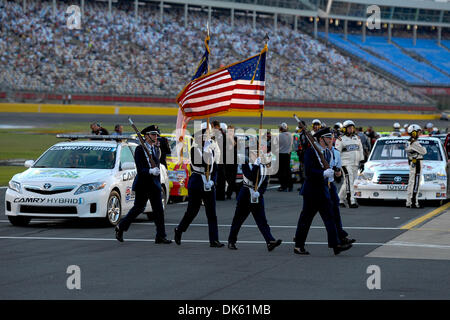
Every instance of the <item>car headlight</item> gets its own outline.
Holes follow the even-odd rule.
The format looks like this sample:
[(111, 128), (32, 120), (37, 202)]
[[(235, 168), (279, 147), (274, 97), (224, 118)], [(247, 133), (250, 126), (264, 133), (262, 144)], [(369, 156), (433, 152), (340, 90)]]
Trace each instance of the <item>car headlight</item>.
[(21, 184), (15, 181), (11, 180), (10, 182), (9, 180), (9, 188), (19, 193), (21, 193)]
[(424, 181), (428, 181), (426, 182), (437, 180), (437, 176), (434, 172), (433, 174), (424, 174)]
[(84, 184), (79, 187), (75, 193), (76, 195), (79, 194), (88, 192), (95, 191), (102, 189), (106, 186), (106, 183), (104, 182), (98, 182), (94, 183)]
[(363, 180), (372, 181), (374, 174), (373, 172), (364, 172), (360, 174), (359, 173), (358, 178), (359, 180)]

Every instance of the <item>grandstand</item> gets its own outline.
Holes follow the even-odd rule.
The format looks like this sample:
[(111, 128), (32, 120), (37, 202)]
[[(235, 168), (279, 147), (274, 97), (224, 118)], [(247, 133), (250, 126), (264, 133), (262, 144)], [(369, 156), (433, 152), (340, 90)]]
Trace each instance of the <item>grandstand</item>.
[[(24, 100), (60, 100), (62, 95), (70, 93), (73, 101), (94, 100), (99, 101), (172, 103), (178, 93), (190, 79), (201, 55), (207, 21), (211, 27), (211, 51), (210, 68), (214, 69), (257, 53), (262, 49), (265, 32), (270, 35), (266, 82), (267, 106), (298, 106), (316, 108), (339, 108), (433, 110), (436, 106), (435, 93), (450, 97), (450, 3), (430, 0), (391, 1), (381, 0), (217, 0), (213, 1), (185, 0), (152, 1), (146, 0), (78, 0), (72, 1), (50, 0), (0, 0), (0, 99), (11, 101)], [(66, 24), (68, 16), (66, 9), (77, 1), (82, 11), (82, 30), (69, 30)], [(380, 29), (372, 30), (367, 29), (367, 7), (374, 4), (380, 6)]]

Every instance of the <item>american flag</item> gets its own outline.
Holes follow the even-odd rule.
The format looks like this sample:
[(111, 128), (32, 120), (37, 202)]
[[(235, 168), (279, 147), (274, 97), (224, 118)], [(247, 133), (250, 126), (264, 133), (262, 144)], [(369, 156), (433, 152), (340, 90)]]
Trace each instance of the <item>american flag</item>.
[(204, 118), (214, 114), (225, 112), (233, 109), (237, 109), (245, 111), (262, 111), (264, 107), (265, 85), (265, 66), (267, 46), (259, 54), (237, 63), (233, 64), (191, 81), (182, 91), (177, 97), (177, 101), (183, 113), (186, 117), (197, 118)]

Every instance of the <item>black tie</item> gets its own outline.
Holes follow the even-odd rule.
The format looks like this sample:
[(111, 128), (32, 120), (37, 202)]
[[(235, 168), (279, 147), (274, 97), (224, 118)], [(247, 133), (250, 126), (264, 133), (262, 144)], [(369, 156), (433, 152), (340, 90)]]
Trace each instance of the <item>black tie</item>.
[(325, 149), (325, 158), (328, 163), (329, 163), (331, 158), (331, 154), (329, 150), (327, 149)]

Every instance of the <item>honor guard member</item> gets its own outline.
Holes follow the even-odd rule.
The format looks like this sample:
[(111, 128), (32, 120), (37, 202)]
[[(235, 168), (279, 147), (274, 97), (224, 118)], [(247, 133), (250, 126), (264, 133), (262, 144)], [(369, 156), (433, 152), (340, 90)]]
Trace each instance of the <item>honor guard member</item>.
[(321, 129), (321, 125), (322, 125), (321, 121), (318, 119), (314, 119), (312, 122), (312, 126), (311, 135), (313, 135)]
[[(348, 234), (343, 228), (342, 224), (342, 220), (340, 212), (340, 201), (335, 182), (340, 182), (342, 175), (342, 164), (340, 154), (340, 152), (333, 146), (334, 138), (329, 144), (329, 140), (325, 140), (325, 144), (330, 152), (324, 151), (325, 158), (329, 163), (330, 168), (332, 168), (334, 172), (334, 178), (329, 179), (329, 184), (330, 196), (332, 203), (332, 210), (334, 217), (337, 230), (338, 236), (342, 244), (354, 243), (357, 240), (348, 238)], [(325, 138), (329, 135), (325, 134), (321, 136)]]
[(115, 230), (116, 239), (123, 243), (123, 232), (128, 230), (131, 223), (138, 215), (144, 212), (147, 202), (149, 199), (155, 218), (154, 222), (157, 230), (155, 241), (156, 244), (169, 244), (173, 241), (166, 239), (164, 219), (164, 211), (162, 203), (162, 192), (160, 180), (160, 149), (156, 146), (158, 134), (157, 128), (154, 124), (140, 131), (144, 136), (145, 144), (156, 166), (150, 169), (150, 161), (141, 144), (137, 146), (134, 154), (137, 173), (133, 183), (132, 189), (135, 193), (135, 198), (134, 205), (125, 217), (121, 219)]
[[(312, 221), (318, 210), (326, 228), (328, 241), (328, 246), (333, 249), (335, 255), (352, 247), (351, 243), (343, 243), (339, 240), (338, 233), (332, 209), (332, 201), (328, 181), (332, 180), (334, 176), (334, 170), (330, 168), (325, 170), (314, 147), (309, 147), (305, 153), (305, 167), (306, 179), (300, 192), (303, 197), (303, 208), (299, 218), (296, 232), (294, 240), (295, 244), (294, 253), (299, 254), (310, 254), (305, 249), (305, 243)], [(325, 128), (316, 133), (316, 139), (318, 139), (320, 144), (319, 148), (323, 153), (327, 147), (327, 143), (331, 143), (332, 138), (332, 134), (329, 128)], [(332, 157), (328, 154), (328, 160)]]
[(195, 141), (190, 151), (190, 157), (192, 172), (188, 184), (188, 207), (183, 217), (178, 226), (174, 230), (175, 234), (174, 238), (176, 243), (180, 246), (182, 234), (187, 229), (199, 212), (202, 202), (204, 203), (208, 223), (210, 247), (222, 247), (225, 245), (219, 242), (218, 231), (218, 226), (216, 212), (216, 194), (215, 183), (217, 179), (217, 165), (215, 157), (214, 142), (210, 139), (204, 139), (207, 129), (205, 128), (195, 134), (194, 137)]
[(271, 251), (276, 247), (280, 245), (282, 241), (281, 239), (276, 240), (272, 235), (266, 218), (264, 204), (264, 199), (263, 195), (266, 190), (268, 183), (267, 169), (265, 164), (261, 164), (261, 159), (258, 155), (256, 137), (249, 139), (249, 153), (250, 159), (241, 165), (243, 176), (243, 184), (237, 197), (237, 204), (228, 239), (228, 248), (232, 250), (237, 250), (236, 243), (239, 230), (251, 211), (258, 228), (266, 241), (268, 250)]
[(360, 139), (355, 132), (355, 126), (354, 121), (348, 120), (343, 123), (344, 134), (340, 139), (336, 140), (335, 145), (336, 149), (341, 153), (342, 169), (344, 173), (344, 181), (339, 192), (339, 196), (342, 206), (344, 206), (344, 199), (347, 199), (347, 203), (350, 208), (357, 208), (358, 206), (354, 197), (353, 181), (357, 178), (358, 168), (363, 167), (364, 157), (362, 144)]
[(423, 157), (427, 152), (426, 148), (421, 145), (418, 141), (419, 136), (421, 131), (421, 127), (417, 124), (413, 124), (408, 127), (408, 132), (410, 136), (410, 139), (408, 139), (405, 149), (407, 153), (409, 166), (410, 166), (409, 175), (409, 179), (407, 189), (407, 196), (406, 207), (411, 208), (421, 208), (418, 201), (418, 191), (423, 164)]

